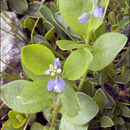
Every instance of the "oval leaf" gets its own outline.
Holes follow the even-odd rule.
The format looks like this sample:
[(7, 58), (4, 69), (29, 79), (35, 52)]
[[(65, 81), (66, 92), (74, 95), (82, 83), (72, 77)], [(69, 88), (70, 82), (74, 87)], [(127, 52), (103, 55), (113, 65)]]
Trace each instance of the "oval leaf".
[(62, 117), (61, 121), (60, 128), (59, 130), (87, 130), (88, 128), (88, 124), (86, 125), (80, 125), (82, 126), (78, 125), (75, 125), (71, 124), (68, 122)]
[(103, 89), (98, 89), (95, 94), (94, 97), (94, 99), (98, 105), (101, 112), (102, 114), (104, 109), (104, 108), (107, 103), (107, 98), (105, 94), (102, 90)]
[(49, 69), (49, 66), (51, 63), (52, 65), (55, 59), (55, 57), (53, 53), (46, 47), (42, 45), (38, 44), (32, 44), (34, 45), (29, 45), (22, 48), (22, 59), (25, 66), (34, 73), (38, 75), (44, 75), (44, 72)]
[(27, 103), (26, 104), (26, 100), (24, 103), (24, 97), (22, 95), (22, 91), (25, 86), (31, 82), (24, 80), (16, 80), (18, 81), (14, 81), (7, 84), (1, 87), (1, 98), (4, 103), (10, 108), (18, 112), (25, 113), (34, 113), (39, 112), (50, 106), (52, 104), (52, 100), (41, 100), (37, 102), (34, 102), (33, 100)]
[(95, 42), (93, 46), (93, 52), (92, 50), (93, 55), (93, 59), (89, 67), (90, 70), (94, 71), (98, 71), (109, 65), (114, 59), (124, 46), (125, 45), (127, 41), (127, 37), (125, 35), (117, 33), (106, 33), (102, 35), (95, 41)]
[(75, 80), (79, 78), (84, 74), (87, 69), (89, 65), (92, 60), (92, 56), (91, 52), (87, 49), (86, 48), (83, 48), (79, 49), (75, 51), (73, 51), (67, 59), (64, 65), (63, 72), (63, 76), (68, 79), (71, 80)]
[(31, 127), (31, 130), (44, 130), (44, 128), (40, 123), (36, 122), (34, 122)]
[(109, 2), (109, 0), (105, 0), (101, 1), (101, 5), (104, 10), (104, 16), (101, 18), (95, 18), (92, 14), (90, 17), (89, 22), (85, 23), (80, 23), (80, 21), (78, 19), (81, 15), (87, 12), (91, 13), (94, 7), (92, 6), (96, 4), (94, 0), (78, 0), (80, 1), (74, 0), (59, 0), (60, 11), (66, 23), (75, 31), (83, 37), (85, 38), (83, 39), (87, 39), (88, 33), (92, 31), (94, 29), (96, 29), (101, 25), (106, 12), (107, 7)]
[(100, 119), (101, 125), (101, 127), (104, 128), (110, 127), (114, 125), (114, 124), (110, 117), (106, 116), (104, 116)]
[(22, 95), (24, 98), (23, 97), (24, 103), (35, 102), (37, 102), (41, 100), (44, 100), (49, 99), (57, 95), (56, 94), (56, 93), (52, 91), (48, 91), (47, 88), (47, 84), (50, 79), (48, 79), (41, 81), (31, 82), (24, 87), (22, 91)]
[(23, 14), (28, 16), (31, 17), (36, 18), (40, 18), (41, 16), (38, 11), (39, 9), (42, 5), (42, 3), (40, 2), (32, 2), (34, 3), (30, 3), (28, 9), (28, 10)]
[(67, 84), (66, 87), (66, 88), (62, 95), (62, 108), (61, 108), (64, 113), (65, 113), (69, 116), (73, 116), (72, 117), (77, 115), (80, 110), (80, 107), (78, 98), (76, 93), (73, 88), (72, 86), (71, 88), (71, 86)]
[(64, 118), (69, 122), (76, 125), (83, 125), (87, 123), (95, 117), (99, 110), (98, 106), (92, 98), (85, 94), (81, 92), (78, 92), (77, 94), (79, 99), (81, 111), (80, 109), (79, 114), (73, 117), (71, 117), (67, 115), (64, 112), (62, 113)]
[(11, 120), (12, 124), (13, 127), (17, 129), (18, 128), (19, 128), (23, 126), (27, 120), (27, 116), (25, 114), (21, 113), (11, 110), (10, 112), (9, 110), (8, 117), (9, 115), (9, 120)]
[(70, 50), (78, 48), (81, 48), (87, 46), (84, 44), (79, 44), (79, 43), (67, 40), (60, 40), (56, 42), (56, 43), (60, 49), (65, 50)]
[(28, 8), (28, 5), (26, 0), (9, 0), (9, 4), (11, 9), (15, 11), (16, 13), (21, 14), (25, 12)]
[(21, 58), (22, 67), (27, 77), (35, 81), (43, 80), (41, 81), (48, 79), (50, 77), (47, 75), (37, 75), (30, 71), (24, 64)]

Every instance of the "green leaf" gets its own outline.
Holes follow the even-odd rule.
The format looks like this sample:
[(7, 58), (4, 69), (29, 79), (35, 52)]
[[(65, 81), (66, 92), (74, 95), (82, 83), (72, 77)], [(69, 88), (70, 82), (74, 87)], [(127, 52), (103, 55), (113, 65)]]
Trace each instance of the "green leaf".
[(28, 5), (26, 0), (9, 0), (9, 4), (11, 9), (17, 13), (19, 14), (23, 14), (28, 8)]
[(71, 117), (67, 115), (65, 115), (67, 114), (63, 112), (63, 114), (62, 112), (64, 118), (70, 123), (77, 125), (83, 125), (87, 123), (95, 117), (99, 110), (98, 106), (92, 98), (85, 94), (81, 92), (78, 92), (77, 95), (79, 99), (80, 104), (80, 108), (81, 108), (78, 114), (79, 115), (73, 116), (75, 117)]
[(37, 75), (29, 70), (24, 64), (21, 58), (22, 67), (27, 77), (35, 81), (41, 80), (45, 80), (49, 78), (49, 76), (45, 75)]
[(115, 82), (121, 84), (125, 84), (129, 83), (130, 79), (130, 69), (129, 69), (125, 71), (123, 76), (116, 78), (118, 77), (114, 78), (114, 80)]
[(53, 12), (54, 15), (57, 11), (57, 10), (56, 6), (54, 2), (48, 2), (45, 4), (46, 6), (47, 7)]
[(58, 40), (56, 43), (60, 49), (65, 50), (70, 50), (78, 48), (81, 48), (87, 46), (84, 44), (80, 44), (76, 42), (67, 40)]
[[(18, 112), (25, 113), (34, 113), (39, 112), (50, 106), (52, 104), (52, 100), (41, 100), (37, 102), (34, 102), (32, 99), (30, 102), (26, 103), (27, 102), (24, 98), (22, 94), (22, 92), (25, 86), (31, 82), (24, 80), (16, 80), (18, 81), (14, 81), (4, 85), (4, 86), (1, 87), (1, 98), (4, 103), (10, 108)], [(35, 96), (35, 93), (34, 94)]]
[(126, 117), (128, 117), (129, 119), (130, 115), (130, 110), (127, 106), (123, 104), (119, 104), (118, 107), (119, 107), (121, 111), (123, 116)]
[(88, 128), (88, 124), (86, 125), (75, 125), (71, 124), (65, 120), (66, 119), (62, 117), (60, 126), (59, 130), (87, 130)]
[(64, 113), (67, 115), (72, 117), (77, 115), (78, 114), (80, 110), (80, 106), (78, 98), (76, 93), (73, 88), (73, 87), (68, 84), (66, 84), (66, 88), (62, 95), (62, 105), (61, 109), (63, 112)]
[(24, 114), (17, 112), (13, 110), (12, 110), (10, 111), (9, 111), (8, 115), (13, 127), (15, 128), (19, 128), (23, 126), (25, 123), (27, 119), (27, 116)]
[(60, 12), (58, 11), (59, 12), (55, 13), (54, 18), (54, 20), (59, 27), (72, 39), (73, 39), (72, 36), (77, 38), (81, 38), (82, 37), (75, 32), (67, 25), (62, 17)]
[(63, 37), (61, 29), (60, 30), (59, 26), (57, 26), (55, 19), (54, 21), (53, 13), (49, 8), (43, 5), (39, 10), (40, 15), (44, 18), (42, 19), (44, 19), (49, 22), (54, 26), (55, 26), (56, 32), (59, 36), (61, 38), (59, 39), (64, 39), (64, 37)]
[(130, 16), (126, 16), (128, 17), (124, 17), (120, 22), (121, 23), (119, 23), (122, 28), (126, 27), (129, 23), (130, 25), (130, 19), (129, 21), (130, 17)]
[(104, 22), (94, 31), (93, 32), (91, 36), (91, 39), (94, 43), (96, 39), (103, 34), (107, 32), (107, 22), (106, 21)]
[(127, 37), (125, 35), (117, 33), (106, 33), (102, 35), (95, 41), (95, 42), (93, 46), (92, 55), (93, 53), (93, 59), (89, 66), (89, 69), (93, 71), (98, 71), (104, 68), (110, 64), (121, 50), (123, 48), (127, 41)]
[(10, 119), (9, 118), (1, 129), (2, 130), (23, 130), (23, 127), (18, 128), (14, 128), (12, 125), (12, 123)]
[(44, 102), (43, 100), (49, 99), (57, 95), (56, 94), (56, 93), (52, 91), (48, 91), (47, 88), (47, 83), (49, 82), (50, 78), (42, 81), (31, 82), (24, 87), (22, 91), (22, 95), (24, 98), (24, 102), (26, 103), (33, 102), (37, 102), (42, 100)]
[(82, 76), (88, 68), (89, 65), (92, 60), (92, 56), (93, 57), (90, 51), (86, 48), (82, 48), (80, 49), (79, 49), (75, 51), (72, 52), (69, 56), (65, 62), (63, 69), (63, 76), (68, 79), (71, 80), (76, 80)]
[(116, 23), (115, 17), (115, 13), (114, 12), (110, 12), (108, 16), (108, 19), (111, 25), (115, 25)]
[(102, 114), (104, 109), (104, 108), (107, 103), (107, 98), (105, 94), (102, 90), (103, 89), (98, 89), (95, 94), (94, 96), (94, 100), (95, 100), (99, 107), (99, 109), (101, 112)]
[[(31, 18), (27, 17), (26, 18), (23, 23), (24, 28), (26, 28), (31, 32), (34, 26), (35, 22), (35, 20)], [(34, 35), (36, 33), (34, 30)]]
[(112, 95), (111, 97), (106, 91), (105, 94), (107, 98), (107, 103), (105, 107), (107, 109), (111, 109), (115, 107), (116, 105), (116, 104), (113, 98), (112, 99)]
[(36, 122), (34, 122), (31, 127), (31, 130), (44, 130), (44, 128), (40, 123)]
[(46, 33), (45, 38), (47, 40), (54, 41), (55, 37), (55, 27), (54, 26)]
[(30, 3), (28, 9), (28, 10), (23, 14), (28, 16), (31, 17), (36, 18), (40, 18), (41, 16), (38, 11), (39, 9), (42, 5), (42, 3), (40, 2), (32, 2), (34, 3)]
[(91, 80), (88, 80), (84, 83), (83, 88), (85, 91), (85, 93), (86, 91), (88, 95), (92, 97), (93, 97), (95, 92), (95, 88), (94, 85), (89, 81)]
[(91, 31), (96, 29), (101, 25), (105, 15), (106, 11), (109, 1), (110, 0), (107, 0), (101, 1), (101, 5), (104, 9), (104, 14), (103, 18), (96, 18), (92, 15), (91, 14), (90, 19), (88, 23), (80, 23), (80, 21), (78, 19), (82, 14), (88, 12), (90, 13), (94, 7), (93, 8), (93, 4), (95, 7), (96, 2), (95, 4), (96, 1), (88, 0), (79, 0), (81, 1), (73, 0), (59, 0), (60, 11), (62, 15), (62, 16), (67, 24), (76, 32), (86, 39), (89, 34), (87, 33), (91, 32)]
[(22, 56), (22, 59), (24, 64), (29, 70), (38, 75), (44, 75), (44, 72), (49, 69), (49, 66), (51, 63), (52, 65), (55, 59), (55, 57), (53, 53), (46, 47), (42, 45), (38, 44), (32, 44), (34, 45), (29, 45), (22, 48), (22, 53), (21, 51)]
[(103, 116), (103, 118), (102, 116), (100, 120), (101, 124), (102, 129), (103, 128), (112, 127), (114, 124), (110, 117), (106, 116)]
[(123, 118), (119, 117), (115, 117), (114, 116), (113, 121), (116, 126), (118, 124), (123, 125), (124, 123), (124, 122)]

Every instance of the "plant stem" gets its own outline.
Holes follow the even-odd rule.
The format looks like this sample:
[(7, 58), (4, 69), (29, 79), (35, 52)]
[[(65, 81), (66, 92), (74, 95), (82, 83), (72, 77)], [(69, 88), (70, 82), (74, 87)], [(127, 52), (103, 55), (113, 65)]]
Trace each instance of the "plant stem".
[(86, 71), (83, 76), (79, 85), (78, 88), (79, 92), (81, 90), (83, 85), (85, 81), (86, 76), (88, 71), (86, 69)]
[(55, 107), (53, 111), (52, 120), (52, 121), (51, 125), (50, 130), (52, 130), (52, 129), (55, 125), (55, 123), (57, 115), (61, 101), (61, 93), (59, 93), (57, 99)]
[(27, 121), (25, 125), (23, 130), (26, 130), (27, 127), (31, 118), (31, 114)]
[(31, 35), (31, 44), (33, 44), (33, 34), (36, 27), (38, 23), (39, 19), (40, 18), (38, 18), (35, 23), (32, 30)]

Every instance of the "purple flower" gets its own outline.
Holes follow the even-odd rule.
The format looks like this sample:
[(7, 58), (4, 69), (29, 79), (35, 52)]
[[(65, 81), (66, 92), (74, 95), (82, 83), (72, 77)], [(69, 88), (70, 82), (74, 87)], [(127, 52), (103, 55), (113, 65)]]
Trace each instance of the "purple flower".
[(103, 8), (100, 6), (100, 5), (96, 5), (93, 12), (95, 18), (96, 16), (96, 18), (101, 17), (102, 19), (104, 12)]
[(61, 66), (61, 62), (60, 64), (59, 58), (56, 58), (54, 62), (54, 67), (60, 68)]
[(78, 19), (80, 22), (81, 23), (87, 23), (89, 21), (90, 15), (87, 11), (86, 13), (82, 14)]
[(47, 87), (48, 91), (51, 91), (54, 87), (54, 92), (60, 93), (60, 92), (65, 90), (66, 86), (65, 88), (66, 84), (65, 81), (63, 79), (59, 78), (57, 79), (53, 79), (48, 82)]

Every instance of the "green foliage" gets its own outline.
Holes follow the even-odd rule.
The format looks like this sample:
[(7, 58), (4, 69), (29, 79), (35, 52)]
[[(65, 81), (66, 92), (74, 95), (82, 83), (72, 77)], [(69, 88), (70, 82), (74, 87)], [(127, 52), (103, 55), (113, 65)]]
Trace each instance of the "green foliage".
[(46, 47), (42, 45), (38, 44), (36, 44), (32, 45), (26, 46), (22, 48), (22, 58), (23, 62), (29, 70), (30, 70), (34, 73), (38, 75), (44, 75), (44, 72), (49, 69), (49, 65), (52, 64), (53, 64), (55, 57), (51, 51)]
[(9, 2), (11, 9), (15, 11), (16, 13), (21, 14), (25, 12), (28, 8), (28, 5), (26, 0), (9, 0)]
[(34, 122), (31, 127), (31, 130), (44, 130), (44, 128), (40, 123), (36, 122)]
[(77, 125), (71, 124), (68, 122), (62, 117), (60, 126), (60, 130), (70, 130), (68, 129), (75, 130), (87, 130), (88, 128), (88, 124), (86, 125)]
[(10, 112), (9, 110), (8, 117), (9, 115), (9, 120), (10, 120), (13, 127), (17, 129), (18, 128), (22, 127), (25, 123), (27, 119), (27, 115), (21, 113), (11, 110)]
[(93, 53), (93, 59), (91, 63), (90, 64), (89, 69), (94, 71), (98, 71), (109, 65), (114, 60), (117, 55), (121, 50), (123, 48), (127, 41), (127, 37), (121, 34), (115, 33), (106, 33), (102, 35), (101, 35), (95, 42), (93, 46), (92, 55)]
[[(13, 29), (18, 28), (27, 37), (23, 40), (28, 44), (21, 49), (21, 62), (24, 74), (19, 73), (17, 70), (11, 67), (2, 60), (0, 60), (19, 75), (9, 74), (6, 72), (0, 72), (2, 78), (15, 80), (0, 87), (1, 97), (3, 103), (1, 106), (0, 112), (2, 112), (2, 119), (7, 120), (1, 130), (21, 130), (30, 128), (32, 130), (68, 130), (107, 129), (126, 130), (130, 128), (130, 124), (128, 123), (130, 115), (129, 103), (130, 91), (129, 87), (130, 85), (129, 53), (130, 49), (126, 43), (129, 36), (129, 10), (130, 8), (128, 0), (112, 0), (110, 3), (109, 0), (55, 0), (50, 2), (30, 0), (0, 0), (0, 6), (2, 14), (7, 17), (6, 23), (8, 24), (8, 19), (13, 23), (9, 25)], [(49, 87), (53, 87), (59, 89), (63, 88), (62, 83), (57, 84), (58, 78), (60, 78), (65, 81), (65, 89), (63, 92), (59, 93), (54, 92), (54, 89), (48, 91), (48, 84), (50, 80), (54, 81)], [(46, 75), (44, 72), (48, 70), (51, 64), (53, 65), (56, 58), (58, 58), (62, 66), (54, 67), (55, 76)], [(11, 11), (11, 9), (15, 12), (20, 20), (21, 28), (10, 18), (4, 10)], [(100, 5), (104, 11), (103, 17), (94, 18), (94, 9), (96, 5)], [(88, 12), (91, 15), (87, 23), (80, 23), (78, 18)], [(11, 110), (8, 114), (8, 119), (3, 115), (6, 104)], [(43, 115), (47, 122), (47, 123), (43, 125), (43, 121), (39, 119), (39, 114)], [(3, 26), (1, 30), (15, 37), (15, 35), (5, 30), (4, 30)], [(16, 30), (16, 34), (20, 35)]]
[[(90, 17), (90, 21), (89, 22), (84, 24), (79, 22), (78, 19), (83, 13), (88, 12), (90, 13), (93, 9), (93, 4), (95, 4), (95, 1), (87, 0), (82, 0), (78, 2), (75, 0), (69, 0), (63, 1), (65, 0), (59, 0), (60, 11), (66, 23), (75, 31), (79, 34), (85, 39), (87, 39), (88, 36), (90, 31), (97, 29), (102, 23), (104, 16), (105, 16), (105, 12), (103, 17), (103, 18), (97, 18), (99, 19), (95, 18), (92, 14)], [(106, 13), (106, 11), (109, 1), (107, 0), (103, 1), (101, 1), (101, 5), (105, 10), (105, 11)]]
[(105, 94), (102, 89), (98, 89), (95, 94), (94, 99), (98, 105), (99, 106), (99, 110), (100, 110), (102, 114), (104, 109), (104, 108), (107, 103), (107, 98)]
[[(1, 98), (7, 106), (16, 111), (24, 113), (35, 113), (40, 111), (50, 106), (52, 102), (50, 99), (46, 100), (43, 99), (41, 100), (36, 101), (34, 98), (34, 100), (30, 100), (26, 99), (22, 93), (23, 90), (26, 85), (30, 84), (30, 82), (25, 80), (16, 80), (18, 81), (14, 81), (5, 85), (1, 87)], [(34, 95), (35, 97), (35, 93), (33, 93)]]
[(58, 40), (60, 41), (56, 41), (58, 42), (56, 43), (60, 49), (65, 50), (70, 50), (80, 48), (82, 48), (86, 46), (85, 44), (79, 44), (76, 42), (71, 41), (67, 40)]
[(27, 102), (24, 102), (28, 104), (30, 102), (37, 102), (46, 100), (51, 98), (55, 96), (56, 94), (54, 92), (50, 92), (48, 91), (46, 85), (47, 87), (47, 84), (50, 79), (45, 79), (47, 80), (32, 82), (30, 83), (25, 86), (22, 91), (22, 96), (23, 96), (25, 101)]
[(113, 126), (114, 124), (110, 117), (106, 116), (102, 116), (104, 117), (101, 117), (100, 121), (101, 123), (101, 127), (105, 128)]
[(64, 111), (62, 112), (68, 115), (68, 116), (73, 117), (77, 115), (79, 113), (80, 109), (80, 105), (79, 100), (76, 93), (73, 88), (69, 85), (67, 83), (66, 88), (67, 89), (63, 92), (62, 97), (62, 104), (61, 111)]
[(63, 114), (62, 112), (64, 118), (69, 122), (75, 125), (84, 125), (94, 118), (96, 114), (97, 114), (99, 110), (98, 105), (94, 102), (92, 98), (91, 98), (87, 95), (81, 92), (79, 92), (78, 94), (77, 92), (78, 99), (79, 97), (80, 106), (80, 110), (78, 114), (79, 115), (77, 115), (73, 117), (71, 117), (65, 113), (64, 112), (63, 110)]
[(80, 49), (79, 49), (75, 51), (72, 52), (67, 59), (64, 65), (63, 72), (63, 76), (68, 79), (71, 80), (75, 80), (81, 77), (85, 72), (86, 71), (87, 71), (89, 65), (92, 60), (92, 56), (93, 57), (90, 51), (86, 48), (82, 48)]
[(24, 12), (24, 15), (26, 15), (30, 17), (36, 18), (40, 18), (41, 17), (38, 11), (41, 6), (42, 6), (41, 2), (32, 2), (34, 3), (30, 3), (28, 6), (28, 8), (26, 12)]

